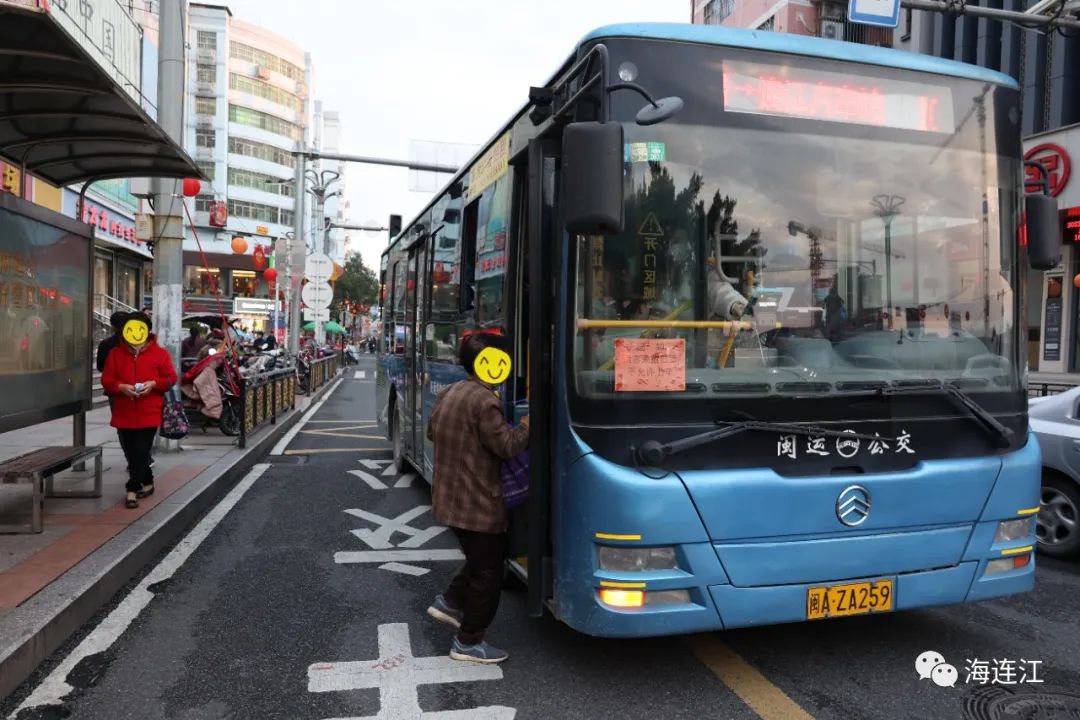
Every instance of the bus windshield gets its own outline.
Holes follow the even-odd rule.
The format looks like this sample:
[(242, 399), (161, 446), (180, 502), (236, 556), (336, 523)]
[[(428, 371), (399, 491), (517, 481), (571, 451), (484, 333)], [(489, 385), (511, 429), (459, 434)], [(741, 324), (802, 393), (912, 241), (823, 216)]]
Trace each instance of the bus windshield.
[(960, 382), (969, 390), (1018, 391), (1021, 371), (1015, 334), (1018, 291), (1016, 231), (1020, 163), (994, 151), (993, 104), (979, 101), (985, 86), (973, 83), (956, 97), (974, 101), (970, 108), (958, 102), (945, 132), (912, 132), (936, 128), (909, 126), (886, 137), (849, 124), (768, 118), (724, 126), (666, 123), (647, 128), (626, 124), (625, 175), (625, 231), (617, 236), (575, 238), (574, 371), (578, 396), (714, 398), (727, 395), (854, 392), (917, 381)]

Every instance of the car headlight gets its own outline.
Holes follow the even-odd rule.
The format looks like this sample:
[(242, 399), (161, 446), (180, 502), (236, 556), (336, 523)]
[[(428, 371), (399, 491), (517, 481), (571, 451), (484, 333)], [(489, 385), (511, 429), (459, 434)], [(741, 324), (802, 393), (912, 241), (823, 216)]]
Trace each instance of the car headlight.
[(1027, 518), (1016, 519), (999, 522), (994, 538), (994, 543), (1009, 542), (1023, 539), (1029, 536), (1032, 532), (1034, 517), (1025, 517)]
[(605, 570), (635, 572), (676, 569), (678, 565), (674, 547), (656, 547), (648, 548), (599, 546), (599, 568)]

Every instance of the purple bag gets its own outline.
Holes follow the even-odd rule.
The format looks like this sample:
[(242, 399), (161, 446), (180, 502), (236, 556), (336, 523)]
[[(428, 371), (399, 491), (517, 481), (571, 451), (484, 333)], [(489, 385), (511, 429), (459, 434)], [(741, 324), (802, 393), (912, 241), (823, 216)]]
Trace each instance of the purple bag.
[(523, 504), (528, 499), (529, 479), (529, 453), (527, 451), (509, 460), (503, 461), (501, 469), (501, 477), (504, 501), (507, 510), (512, 510)]

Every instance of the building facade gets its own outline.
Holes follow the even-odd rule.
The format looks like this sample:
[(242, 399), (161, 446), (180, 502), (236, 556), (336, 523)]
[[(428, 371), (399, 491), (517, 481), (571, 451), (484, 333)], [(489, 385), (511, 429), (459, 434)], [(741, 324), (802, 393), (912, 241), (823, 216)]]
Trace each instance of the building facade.
[[(315, 166), (316, 170), (328, 170), (338, 175), (332, 183), (324, 205), (324, 217), (332, 224), (327, 233), (329, 240), (327, 254), (337, 263), (342, 264), (350, 248), (350, 238), (347, 230), (332, 226), (346, 224), (348, 201), (344, 199), (346, 184), (346, 162), (328, 161), (316, 161)], [(320, 101), (316, 101), (316, 149), (328, 153), (341, 153), (342, 126), (339, 112), (329, 110), (324, 110)], [(319, 220), (313, 216), (313, 224)], [(313, 207), (313, 213), (318, 211)]]
[[(276, 239), (293, 232), (295, 204), (293, 151), (302, 146), (310, 135), (312, 67), (311, 55), (284, 37), (236, 19), (226, 7), (192, 2), (189, 6), (188, 86), (184, 145), (210, 180), (194, 200), (194, 233), (189, 227), (184, 244), (185, 312), (216, 311), (215, 284), (232, 312), (251, 328), (268, 329), (274, 302), (252, 303), (243, 299), (271, 299), (271, 291), (254, 256), (257, 249), (268, 259)], [(243, 238), (244, 254), (233, 251), (234, 239)]]

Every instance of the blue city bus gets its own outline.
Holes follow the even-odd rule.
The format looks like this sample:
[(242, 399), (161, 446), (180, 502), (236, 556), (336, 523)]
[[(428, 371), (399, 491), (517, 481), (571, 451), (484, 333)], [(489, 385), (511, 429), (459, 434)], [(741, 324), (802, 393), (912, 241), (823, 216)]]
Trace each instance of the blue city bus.
[(424, 432), (437, 393), (466, 375), (455, 359), (458, 341), (469, 332), (498, 332), (513, 339), (514, 374), (499, 390), (509, 420), (531, 413), (529, 502), (511, 514), (511, 570), (526, 581), (530, 614), (549, 613), (577, 630), (597, 636), (650, 636), (883, 612), (992, 598), (1030, 590), (1034, 580), (1034, 517), (1039, 507), (1040, 453), (1027, 424), (1024, 267), (1052, 268), (1061, 253), (1054, 200), (1022, 191), (1019, 90), (1013, 78), (978, 67), (900, 51), (777, 33), (672, 24), (606, 26), (587, 35), (548, 84), (529, 89), (528, 102), (395, 239), (381, 259), (381, 334), (376, 389), (380, 423), (393, 443), (395, 463), (432, 478), (433, 449)]

